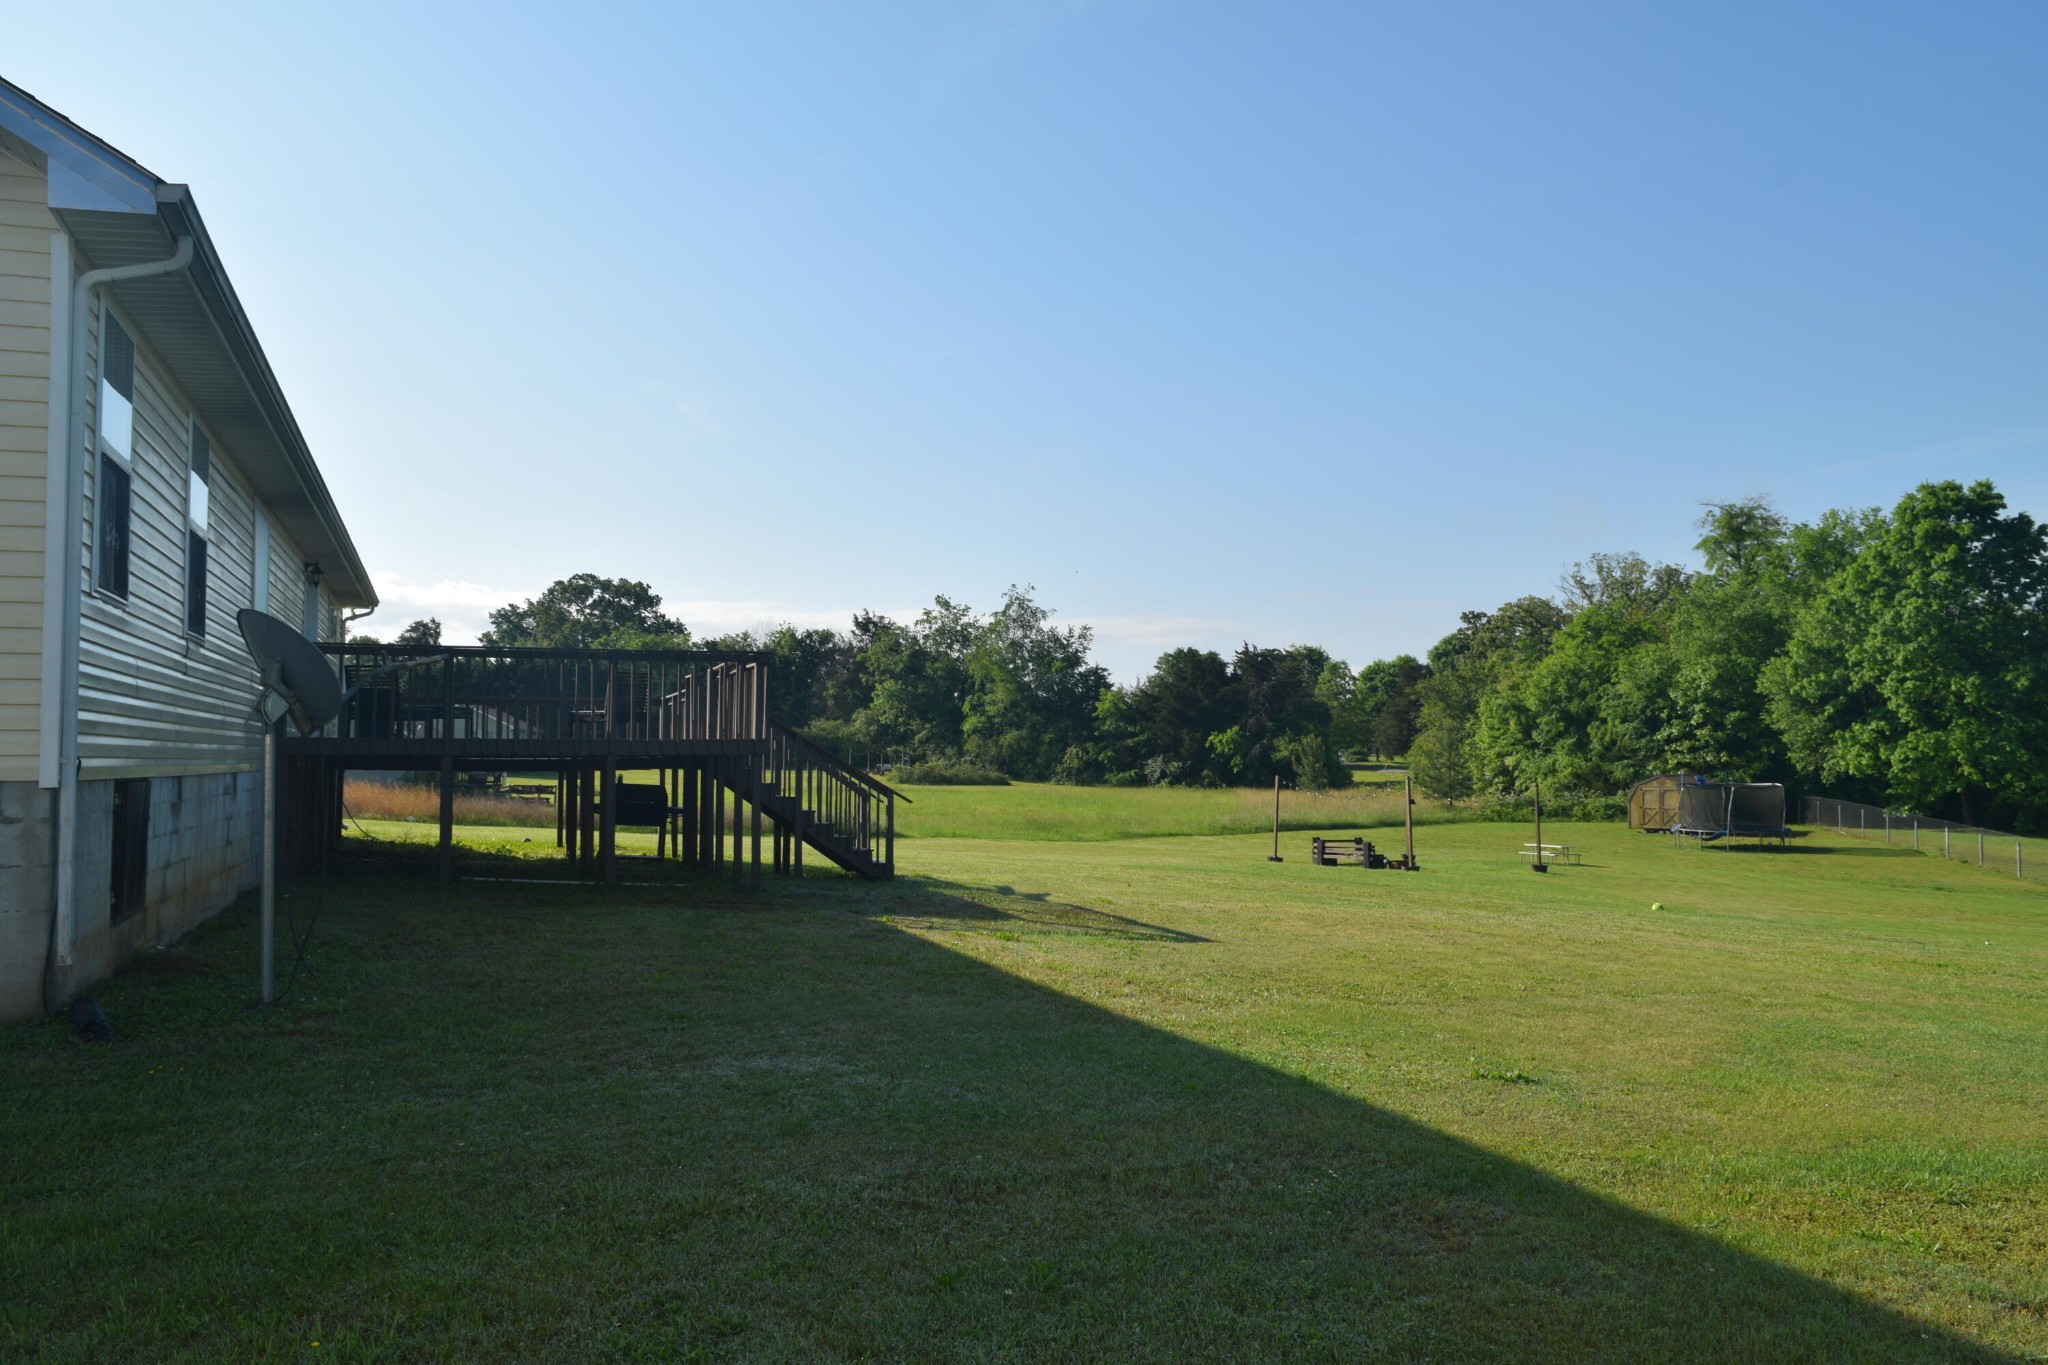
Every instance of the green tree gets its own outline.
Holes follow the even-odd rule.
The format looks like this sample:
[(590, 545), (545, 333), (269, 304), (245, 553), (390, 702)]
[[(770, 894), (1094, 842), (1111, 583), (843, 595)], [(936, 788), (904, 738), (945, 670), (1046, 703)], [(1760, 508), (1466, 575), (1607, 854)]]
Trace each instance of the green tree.
[(970, 683), (965, 655), (974, 642), (976, 627), (972, 610), (941, 595), (908, 626), (872, 616), (857, 624), (856, 640), (866, 639), (858, 654), (861, 682), (866, 698), (854, 719), (855, 729), (873, 747), (903, 759), (918, 761), (959, 757), (962, 743), (963, 710)]
[(1215, 652), (1186, 647), (1161, 655), (1149, 676), (1130, 692), (1129, 703), (1144, 755), (1141, 760), (1150, 782), (1189, 785), (1218, 784), (1231, 781), (1235, 773), (1231, 761), (1219, 758), (1209, 745), (1210, 736), (1229, 727), (1232, 719), (1227, 691), (1230, 681), (1229, 665)]
[(1860, 779), (1879, 785), (1887, 799), (1931, 811), (1946, 807), (1975, 823), (1992, 811), (2037, 812), (2048, 795), (2048, 629), (2048, 531), (2023, 513), (2007, 513), (2005, 500), (1987, 480), (1967, 486), (1950, 481), (1922, 485), (1902, 499), (1886, 521), (1872, 528), (1858, 552), (1800, 614), (1785, 651), (1763, 670), (1769, 709), (1796, 764), (1824, 780)]
[(1389, 660), (1376, 661), (1358, 670), (1336, 730), (1339, 742), (1355, 750), (1364, 749), (1385, 757), (1399, 757), (1407, 752), (1418, 726), (1420, 702), (1417, 689), (1428, 676), (1428, 667), (1411, 655), (1403, 654)]
[[(1407, 753), (1425, 790), (1445, 800), (1464, 799), (1485, 785), (1512, 785), (1512, 764), (1505, 766), (1474, 741), (1484, 705), (1545, 658), (1569, 617), (1562, 606), (1546, 598), (1528, 596), (1513, 600), (1492, 613), (1473, 611), (1461, 613), (1459, 627), (1432, 647), (1427, 660), (1428, 674), (1415, 687), (1417, 729)], [(1503, 728), (1498, 718), (1492, 727), (1497, 733)]]
[(396, 645), (418, 648), (439, 647), (442, 643), (442, 623), (436, 618), (430, 617), (413, 621), (403, 628), (393, 640)]
[(1029, 587), (1007, 589), (1001, 606), (972, 632), (965, 658), (970, 686), (963, 710), (962, 734), (967, 757), (1018, 777), (1037, 781), (1051, 777), (1072, 749), (1084, 750), (1091, 738), (1097, 703), (1109, 680), (1106, 671), (1088, 660), (1093, 634), (1087, 626), (1059, 627), (1052, 624), (1050, 611), (1032, 600)]
[(660, 613), (661, 599), (647, 584), (634, 580), (605, 578), (590, 574), (577, 574), (553, 583), (537, 597), (493, 611), (481, 640), (486, 646), (598, 649), (677, 649), (689, 647), (690, 635), (683, 623)]

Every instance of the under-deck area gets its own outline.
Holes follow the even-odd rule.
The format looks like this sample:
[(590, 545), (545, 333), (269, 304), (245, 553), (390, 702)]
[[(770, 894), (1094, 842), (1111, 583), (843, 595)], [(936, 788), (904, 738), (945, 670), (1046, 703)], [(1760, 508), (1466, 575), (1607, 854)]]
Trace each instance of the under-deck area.
[(801, 877), (806, 848), (863, 877), (886, 878), (894, 868), (894, 790), (834, 757), (771, 717), (769, 660), (764, 655), (694, 651), (562, 650), (324, 644), (351, 692), (339, 718), (318, 735), (289, 737), (284, 743), (283, 826), (287, 861), (300, 865), (341, 838), (343, 781), (349, 771), (380, 770), (435, 774), (439, 782), (440, 872), (452, 879), (455, 796), (468, 774), (546, 773), (554, 776), (557, 840), (571, 866), (607, 883), (617, 882), (620, 827), (654, 828), (658, 857), (722, 871), (758, 887), (764, 869)]

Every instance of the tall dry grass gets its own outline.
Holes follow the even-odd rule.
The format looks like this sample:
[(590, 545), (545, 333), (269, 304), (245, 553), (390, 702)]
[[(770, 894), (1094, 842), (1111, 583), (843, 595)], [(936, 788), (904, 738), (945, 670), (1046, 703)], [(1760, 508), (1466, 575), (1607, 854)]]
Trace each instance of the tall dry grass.
[[(439, 823), (439, 794), (435, 787), (350, 780), (344, 784), (344, 803), (355, 818), (424, 823)], [(554, 805), (540, 801), (516, 799), (500, 795), (457, 792), (454, 815), (456, 824), (469, 825), (553, 828), (557, 820)]]
[[(903, 836), (1009, 839), (1096, 840), (1154, 836), (1249, 834), (1271, 829), (1274, 799), (1270, 789), (1235, 789), (1074, 787), (1019, 783), (1009, 787), (911, 787), (912, 804), (897, 806), (898, 833)], [(1314, 792), (1282, 791), (1280, 819), (1282, 830), (1328, 832), (1398, 826), (1404, 817), (1400, 785), (1379, 784)], [(1435, 823), (1462, 817), (1433, 802), (1416, 807), (1417, 823)]]

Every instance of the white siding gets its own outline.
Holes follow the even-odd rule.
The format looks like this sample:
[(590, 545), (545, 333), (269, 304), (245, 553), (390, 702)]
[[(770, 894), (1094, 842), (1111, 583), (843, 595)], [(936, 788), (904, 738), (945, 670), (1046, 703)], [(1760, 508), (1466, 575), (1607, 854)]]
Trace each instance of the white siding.
[(0, 781), (36, 780), (40, 671), (50, 329), (50, 235), (58, 227), (46, 207), (47, 195), (43, 173), (0, 152)]
[[(83, 535), (86, 588), (81, 622), (80, 756), (89, 777), (151, 776), (252, 769), (260, 762), (260, 732), (250, 713), (260, 683), (235, 627), (235, 612), (253, 602), (255, 500), (230, 451), (216, 440), (211, 447), (209, 584), (205, 635), (196, 639), (184, 631), (185, 539), (191, 407), (168, 377), (167, 367), (137, 338), (132, 466), (130, 593), (125, 603), (93, 591), (92, 490), (98, 460), (87, 461), (87, 515)], [(298, 553), (288, 538), (272, 526), (272, 611), (297, 601)], [(101, 308), (95, 308), (91, 328), (87, 390), (89, 407), (95, 405)]]

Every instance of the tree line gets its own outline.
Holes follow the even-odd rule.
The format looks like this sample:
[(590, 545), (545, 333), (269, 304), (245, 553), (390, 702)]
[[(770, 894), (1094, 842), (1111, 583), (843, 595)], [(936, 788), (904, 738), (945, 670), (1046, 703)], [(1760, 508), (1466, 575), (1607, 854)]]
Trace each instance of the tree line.
[[(1838, 511), (1797, 524), (1759, 498), (1707, 506), (1699, 525), (1700, 568), (1651, 563), (1635, 553), (1595, 553), (1563, 575), (1552, 594), (1521, 596), (1490, 611), (1470, 611), (1421, 658), (1403, 655), (1355, 668), (1314, 645), (1168, 650), (1141, 682), (1120, 687), (1092, 660), (1089, 628), (1059, 625), (1026, 587), (1013, 587), (985, 614), (942, 595), (908, 622), (862, 611), (847, 631), (793, 627), (695, 640), (644, 583), (579, 574), (492, 614), (484, 644), (571, 647), (691, 647), (758, 651), (771, 656), (778, 716), (853, 761), (973, 765), (1025, 780), (1122, 784), (1331, 786), (1349, 781), (1345, 758), (1405, 758), (1423, 791), (1445, 801), (1491, 800), (1526, 792), (1534, 780), (1561, 797), (1613, 797), (1643, 777), (1671, 771), (1771, 782), (2030, 832), (2048, 827), (2048, 532), (1986, 483), (1938, 482), (1919, 486), (1893, 508)], [(406, 632), (417, 638), (439, 624), (416, 621)]]

